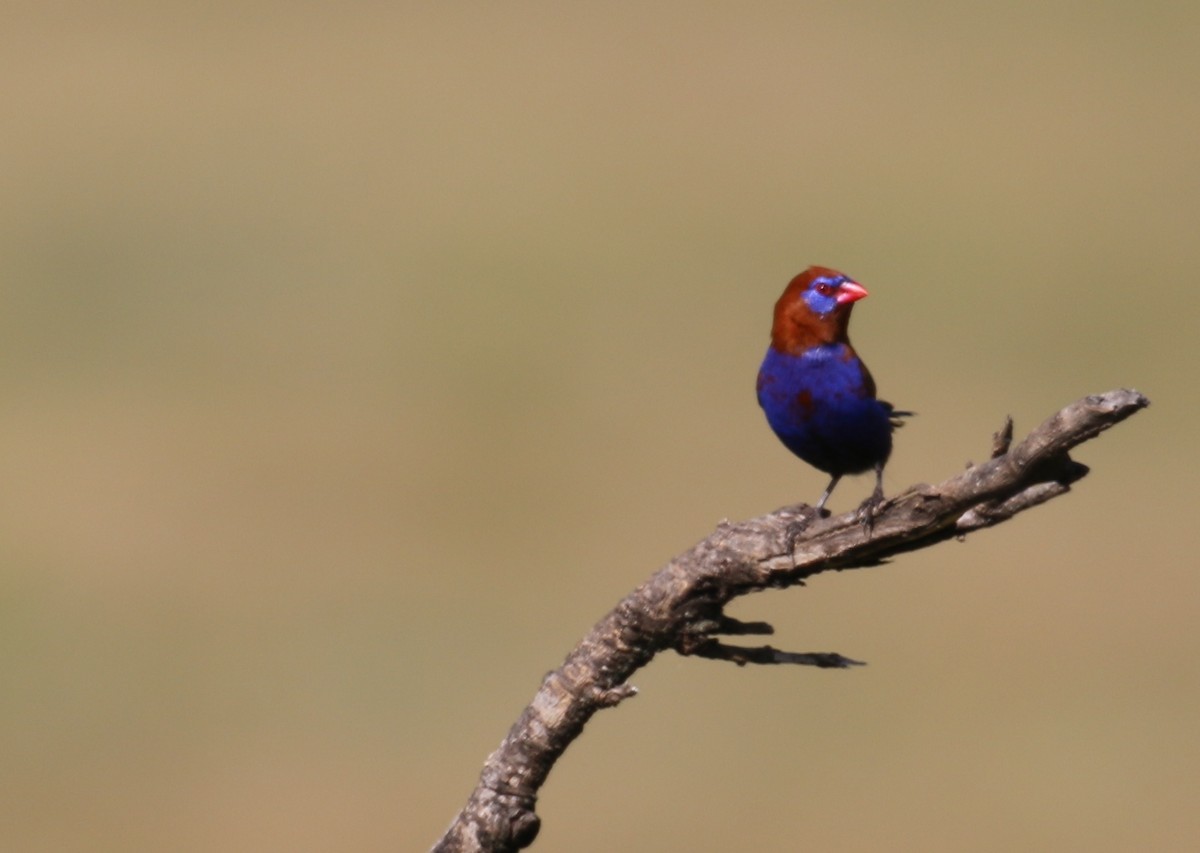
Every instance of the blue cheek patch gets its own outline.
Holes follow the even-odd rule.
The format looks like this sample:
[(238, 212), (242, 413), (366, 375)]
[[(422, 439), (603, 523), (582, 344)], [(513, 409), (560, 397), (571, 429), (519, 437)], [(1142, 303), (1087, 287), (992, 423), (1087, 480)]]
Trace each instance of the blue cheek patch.
[(827, 296), (821, 294), (814, 289), (810, 288), (804, 292), (802, 298), (810, 309), (817, 315), (824, 316), (830, 313), (836, 308), (837, 304), (835, 296), (831, 295)]

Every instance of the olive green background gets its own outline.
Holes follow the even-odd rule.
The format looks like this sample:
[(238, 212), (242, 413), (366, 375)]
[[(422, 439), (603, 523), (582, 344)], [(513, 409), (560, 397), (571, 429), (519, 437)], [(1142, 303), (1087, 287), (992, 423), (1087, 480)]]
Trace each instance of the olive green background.
[[(1153, 406), (1076, 454), (1095, 470), (1067, 497), (971, 539), (738, 603), (735, 615), (774, 622), (782, 648), (838, 651), (871, 663), (849, 672), (746, 668), (664, 655), (635, 677), (640, 696), (595, 718), (543, 788), (541, 850), (1130, 851), (1200, 847), (1200, 573), (1197, 566), (1197, 274), (1200, 258), (1200, 4), (1179, 2), (851, 3), (7, 3), (0, 54), (0, 845), (9, 851), (422, 850), (435, 841), (542, 676), (617, 599), (719, 522), (818, 497), (825, 478), (788, 455), (766, 428), (752, 391), (775, 297), (810, 262), (842, 268), (869, 288), (851, 330), (885, 397), (920, 414), (898, 435), (887, 490), (946, 477), (984, 456), (1006, 413), (1021, 432), (1080, 395), (1127, 385), (1149, 394)], [(863, 477), (840, 486), (832, 508), (851, 509), (871, 487)]]

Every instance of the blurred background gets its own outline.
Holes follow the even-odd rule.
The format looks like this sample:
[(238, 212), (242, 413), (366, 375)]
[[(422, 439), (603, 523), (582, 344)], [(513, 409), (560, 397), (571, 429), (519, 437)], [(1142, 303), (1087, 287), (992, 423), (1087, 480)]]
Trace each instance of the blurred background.
[[(540, 679), (620, 597), (718, 523), (818, 497), (826, 479), (789, 455), (768, 431), (752, 392), (774, 301), (791, 276), (813, 262), (847, 270), (872, 291), (855, 313), (854, 338), (886, 398), (920, 413), (898, 436), (887, 490), (939, 480), (984, 457), (1006, 413), (1022, 433), (1076, 397), (1125, 385), (1150, 395), (1152, 407), (1076, 453), (1095, 470), (1069, 495), (1002, 527), (867, 571), (821, 576), (804, 588), (742, 600), (733, 615), (774, 622), (780, 648), (838, 651), (871, 664), (849, 672), (734, 666), (664, 655), (636, 676), (639, 697), (597, 717), (554, 770), (540, 800), (542, 850), (1193, 850), (1200, 844), (1200, 592), (1195, 514), (1200, 163), (1200, 5), (1174, 2), (1038, 3), (938, 3), (545, 3), (7, 3), (0, 43), (0, 383), (0, 832), (5, 850), (422, 850), (441, 834)], [(854, 508), (872, 484), (860, 477), (839, 487), (833, 510)]]

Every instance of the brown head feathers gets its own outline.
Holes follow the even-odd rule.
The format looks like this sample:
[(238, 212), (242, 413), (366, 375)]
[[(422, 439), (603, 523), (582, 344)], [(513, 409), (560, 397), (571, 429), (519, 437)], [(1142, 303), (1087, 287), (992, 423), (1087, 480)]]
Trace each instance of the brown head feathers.
[(867, 295), (865, 288), (844, 274), (827, 267), (812, 266), (793, 278), (776, 303), (771, 338), (772, 346), (779, 351), (798, 354), (813, 346), (831, 343), (849, 343), (847, 329), (853, 303)]

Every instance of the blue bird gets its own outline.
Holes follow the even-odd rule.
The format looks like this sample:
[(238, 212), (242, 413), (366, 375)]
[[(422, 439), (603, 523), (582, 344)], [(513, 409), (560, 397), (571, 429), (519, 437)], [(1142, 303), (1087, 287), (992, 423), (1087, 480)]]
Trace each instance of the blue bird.
[(775, 305), (770, 344), (757, 377), (757, 396), (768, 422), (783, 444), (799, 458), (832, 477), (816, 507), (821, 512), (842, 476), (874, 470), (877, 482), (873, 493), (859, 510), (868, 526), (883, 498), (882, 472), (892, 450), (892, 431), (901, 424), (899, 418), (913, 413), (896, 411), (891, 404), (877, 399), (874, 379), (849, 342), (847, 328), (853, 304), (868, 295), (867, 289), (844, 274), (825, 267), (813, 266), (793, 278)]

